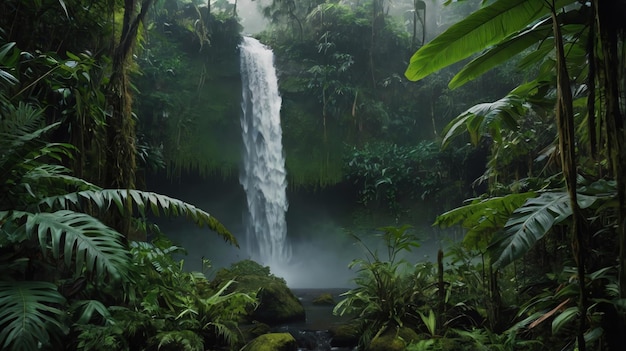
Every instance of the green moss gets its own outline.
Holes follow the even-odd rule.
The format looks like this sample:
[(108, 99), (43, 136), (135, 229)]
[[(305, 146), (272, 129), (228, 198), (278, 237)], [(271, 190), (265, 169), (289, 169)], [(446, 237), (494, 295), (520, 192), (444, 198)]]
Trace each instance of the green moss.
[(251, 260), (245, 260), (233, 264), (230, 269), (222, 269), (215, 275), (214, 284), (219, 285), (230, 280), (234, 280), (237, 282), (235, 286), (236, 291), (251, 293), (255, 292), (260, 305), (249, 313), (250, 319), (270, 324), (274, 324), (301, 320), (305, 319), (305, 311), (300, 301), (287, 286), (285, 280), (271, 274), (268, 267), (264, 267)]
[(323, 293), (318, 296), (311, 301), (315, 305), (335, 305), (336, 302), (330, 293)]
[(293, 351), (297, 350), (297, 345), (296, 341), (291, 334), (287, 333), (272, 333), (268, 334), (265, 334), (258, 337), (253, 340), (242, 349), (245, 351)]

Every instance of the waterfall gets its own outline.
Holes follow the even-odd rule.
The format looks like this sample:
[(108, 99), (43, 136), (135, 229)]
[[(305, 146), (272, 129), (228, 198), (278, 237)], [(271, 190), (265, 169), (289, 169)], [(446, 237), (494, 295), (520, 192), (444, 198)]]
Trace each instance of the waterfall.
[(254, 38), (244, 37), (240, 47), (240, 58), (242, 83), (241, 122), (243, 145), (243, 164), (240, 174), (240, 182), (246, 194), (247, 202), (247, 211), (244, 215), (248, 252), (252, 258), (265, 265), (270, 265), (272, 269), (288, 262), (292, 252), (286, 240), (287, 231), (285, 215), (288, 207), (286, 195), (286, 176), (282, 146), (282, 133), (280, 122), (281, 97), (278, 92), (278, 85), (273, 60), (273, 52)]

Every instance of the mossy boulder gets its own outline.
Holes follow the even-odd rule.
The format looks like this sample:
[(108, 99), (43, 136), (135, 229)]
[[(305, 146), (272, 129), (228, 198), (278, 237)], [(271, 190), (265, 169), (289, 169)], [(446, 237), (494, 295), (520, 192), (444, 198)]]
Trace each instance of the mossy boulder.
[(403, 351), (413, 341), (417, 341), (419, 337), (416, 332), (411, 329), (405, 327), (398, 330), (394, 329), (391, 329), (378, 336), (371, 341), (368, 350), (371, 351)]
[(268, 333), (260, 336), (254, 339), (246, 345), (243, 349), (243, 351), (297, 351), (297, 345), (296, 341), (292, 335), (288, 333)]
[(355, 320), (349, 322), (332, 326), (328, 329), (331, 335), (331, 346), (344, 348), (345, 347), (353, 347), (358, 345), (361, 334), (359, 323)]
[(312, 304), (317, 305), (321, 305), (334, 306), (336, 303), (333, 297), (330, 293), (323, 293), (316, 297), (312, 300)]
[(249, 321), (258, 321), (272, 325), (290, 322), (305, 320), (305, 311), (303, 305), (288, 287), (284, 279), (277, 277), (270, 273), (269, 267), (265, 267), (251, 260), (244, 260), (233, 264), (229, 269), (224, 268), (217, 272), (213, 284), (220, 285), (228, 281), (233, 280), (237, 283), (232, 285), (231, 291), (236, 291), (256, 294), (259, 304), (255, 309), (250, 309), (248, 315)]

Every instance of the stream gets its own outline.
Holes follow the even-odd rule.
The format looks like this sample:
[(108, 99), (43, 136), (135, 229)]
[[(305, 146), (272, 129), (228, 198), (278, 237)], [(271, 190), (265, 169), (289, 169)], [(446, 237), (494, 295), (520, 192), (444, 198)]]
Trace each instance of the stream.
[(347, 317), (337, 316), (333, 315), (333, 305), (319, 305), (313, 304), (313, 300), (317, 297), (325, 293), (331, 293), (336, 303), (341, 300), (340, 294), (346, 292), (350, 288), (327, 288), (323, 289), (305, 288), (297, 288), (292, 290), (302, 303), (306, 312), (306, 320), (302, 322), (285, 324), (276, 327), (271, 331), (278, 332), (289, 332), (296, 340), (298, 344), (298, 350), (326, 351), (330, 350), (335, 351), (349, 351), (355, 348), (334, 347), (331, 345), (332, 337), (329, 328), (347, 321)]

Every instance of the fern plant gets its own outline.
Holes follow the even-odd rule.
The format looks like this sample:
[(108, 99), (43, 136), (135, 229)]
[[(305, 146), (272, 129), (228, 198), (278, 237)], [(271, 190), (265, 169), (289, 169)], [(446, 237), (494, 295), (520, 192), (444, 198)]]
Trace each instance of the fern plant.
[[(44, 125), (42, 111), (34, 106), (21, 103), (15, 106), (5, 104), (0, 112), (0, 207), (0, 347), (4, 350), (29, 350), (56, 345), (60, 337), (67, 333), (72, 322), (65, 317), (78, 296), (87, 292), (86, 286), (101, 286), (91, 291), (104, 291), (106, 286), (124, 287), (122, 283), (139, 280), (134, 270), (129, 249), (124, 235), (109, 227), (95, 216), (111, 211), (119, 211), (124, 214), (134, 207), (144, 217), (148, 214), (183, 215), (199, 225), (206, 225), (227, 241), (236, 245), (236, 240), (221, 223), (207, 213), (187, 203), (158, 194), (133, 190), (102, 189), (70, 174), (69, 170), (59, 163), (72, 157), (73, 149), (71, 145), (46, 142), (44, 137), (59, 124)], [(93, 315), (102, 318), (106, 313), (103, 305), (94, 302), (83, 304), (76, 316), (77, 321), (88, 323)], [(123, 290), (117, 290), (116, 295), (123, 295)]]

